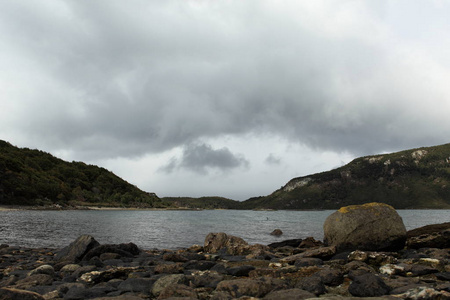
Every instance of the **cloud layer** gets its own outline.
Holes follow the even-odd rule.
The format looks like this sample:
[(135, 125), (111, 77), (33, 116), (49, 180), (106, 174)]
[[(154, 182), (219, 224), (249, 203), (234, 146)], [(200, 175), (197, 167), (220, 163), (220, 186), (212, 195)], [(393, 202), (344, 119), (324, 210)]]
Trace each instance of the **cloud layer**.
[[(248, 134), (263, 139), (268, 136), (280, 138), (286, 143), (305, 146), (318, 152), (350, 153), (355, 156), (448, 142), (450, 101), (448, 41), (450, 4), (442, 1), (395, 1), (287, 1), (282, 5), (275, 1), (140, 1), (63, 1), (49, 0), (37, 2), (19, 0), (0, 3), (0, 67), (0, 89), (2, 93), (0, 116), (0, 137), (18, 144), (64, 153), (74, 159), (93, 161), (123, 158), (135, 159), (179, 149), (180, 153), (161, 163), (156, 169), (172, 172), (183, 169), (206, 175), (212, 170), (250, 170), (256, 165), (251, 162), (253, 153), (231, 148), (223, 137), (235, 137), (245, 144)], [(281, 165), (281, 154), (270, 149), (258, 149), (264, 152), (262, 161), (271, 166)]]

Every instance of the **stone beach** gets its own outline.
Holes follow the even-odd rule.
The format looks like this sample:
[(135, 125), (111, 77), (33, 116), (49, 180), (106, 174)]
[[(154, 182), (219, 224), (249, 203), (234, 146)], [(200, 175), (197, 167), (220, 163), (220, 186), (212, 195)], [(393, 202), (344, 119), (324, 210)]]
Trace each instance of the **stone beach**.
[[(388, 250), (368, 249), (366, 245), (376, 245), (370, 239), (370, 224), (366, 232), (368, 242), (360, 250), (357, 243), (352, 246), (346, 241), (335, 241), (335, 237), (328, 235), (327, 244), (312, 238), (288, 240), (268, 245), (251, 245), (241, 238), (221, 233), (211, 233), (206, 236), (204, 245), (194, 245), (188, 248), (175, 250), (163, 249), (141, 249), (133, 243), (121, 244), (99, 244), (93, 236), (83, 235), (63, 249), (33, 249), (0, 245), (0, 300), (7, 299), (119, 299), (125, 300), (144, 299), (307, 299), (403, 299), (450, 299), (450, 222), (404, 232), (404, 240), (396, 226), (394, 246), (386, 244), (392, 239), (386, 231), (386, 241), (381, 241), (378, 235), (376, 242)], [(373, 205), (341, 210), (341, 213), (361, 209), (378, 217), (377, 208), (384, 212), (387, 208), (383, 205)], [(355, 225), (359, 231), (361, 226)], [(381, 231), (378, 224), (376, 230)]]

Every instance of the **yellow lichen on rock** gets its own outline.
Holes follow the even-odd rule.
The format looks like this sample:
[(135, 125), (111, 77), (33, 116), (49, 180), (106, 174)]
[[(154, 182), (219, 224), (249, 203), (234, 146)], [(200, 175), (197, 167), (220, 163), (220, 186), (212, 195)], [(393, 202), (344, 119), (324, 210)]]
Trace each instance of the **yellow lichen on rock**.
[(388, 207), (393, 209), (393, 207), (387, 204), (375, 202), (370, 202), (372, 203), (367, 203), (360, 205), (353, 205), (342, 207), (338, 210), (341, 213), (347, 213), (356, 209), (371, 209), (371, 208), (383, 206)]

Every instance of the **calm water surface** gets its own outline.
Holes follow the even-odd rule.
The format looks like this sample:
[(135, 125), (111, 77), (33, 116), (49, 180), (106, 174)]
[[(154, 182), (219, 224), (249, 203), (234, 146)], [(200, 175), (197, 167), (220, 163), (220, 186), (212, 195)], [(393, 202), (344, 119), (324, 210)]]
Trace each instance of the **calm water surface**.
[[(164, 248), (173, 249), (181, 247), (188, 247), (194, 244), (203, 244), (205, 236), (210, 232), (224, 232), (241, 237), (252, 244), (257, 243), (266, 244), (287, 239), (312, 237), (322, 240), (324, 236), (322, 226), (325, 220), (335, 210), (317, 211), (243, 211), (221, 210), (185, 211), (125, 211), (0, 211), (0, 243), (12, 245), (31, 247), (64, 247), (82, 234), (89, 234), (93, 236), (101, 243), (120, 243), (133, 242), (143, 249), (158, 248)], [(450, 210), (398, 210), (408, 230), (430, 224), (450, 222)], [(280, 228), (284, 234), (279, 238), (269, 235), (275, 228)]]

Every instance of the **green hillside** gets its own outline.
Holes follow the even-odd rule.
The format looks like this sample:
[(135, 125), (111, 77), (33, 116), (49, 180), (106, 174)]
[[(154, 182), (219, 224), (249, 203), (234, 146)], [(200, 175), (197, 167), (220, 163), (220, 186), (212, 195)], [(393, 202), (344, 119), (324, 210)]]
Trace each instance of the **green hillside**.
[(233, 200), (221, 197), (202, 197), (198, 198), (184, 197), (164, 197), (163, 200), (171, 204), (176, 207), (190, 208), (190, 209), (194, 208), (203, 209), (235, 209), (239, 208), (240, 202)]
[(42, 151), (16, 147), (7, 142), (0, 140), (0, 204), (7, 205), (42, 205), (46, 206), (56, 204), (64, 206), (88, 206), (92, 205), (99, 206), (140, 207), (165, 207), (169, 204), (164, 202), (154, 194), (144, 192), (103, 168), (79, 162), (66, 162)]
[(336, 209), (346, 205), (367, 203), (376, 201), (386, 203), (398, 208), (450, 208), (450, 143), (446, 145), (408, 150), (390, 154), (377, 155), (358, 158), (344, 166), (330, 171), (292, 179), (285, 186), (268, 196), (248, 199), (241, 204), (242, 209), (264, 208), (269, 209)]

